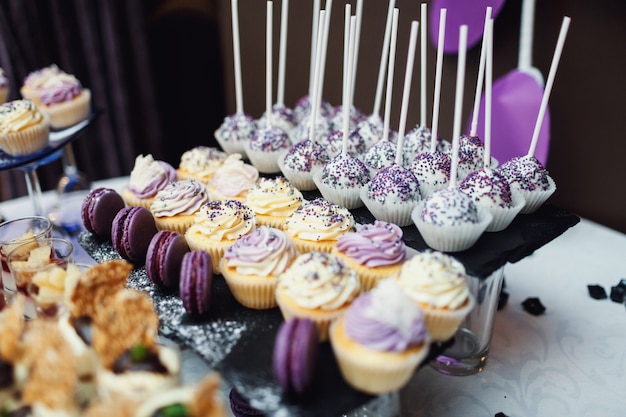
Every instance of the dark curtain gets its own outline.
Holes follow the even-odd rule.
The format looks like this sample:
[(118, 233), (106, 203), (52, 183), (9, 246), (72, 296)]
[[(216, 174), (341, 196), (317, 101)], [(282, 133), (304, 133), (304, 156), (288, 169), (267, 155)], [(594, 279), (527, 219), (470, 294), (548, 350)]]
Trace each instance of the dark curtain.
[[(10, 99), (20, 98), (19, 89), (28, 73), (55, 63), (63, 70), (76, 76), (92, 93), (92, 107), (103, 110), (101, 115), (83, 136), (72, 144), (80, 170), (93, 180), (129, 174), (137, 154), (152, 153), (155, 158), (178, 164), (181, 153), (192, 146), (213, 144), (212, 132), (219, 125), (224, 113), (218, 33), (211, 0), (183, 1), (125, 0), (4, 0), (0, 4), (0, 64), (10, 82)], [(0, 172), (0, 191), (3, 200), (27, 193), (21, 170)], [(61, 173), (61, 162), (57, 161), (38, 169), (43, 190), (54, 188)]]

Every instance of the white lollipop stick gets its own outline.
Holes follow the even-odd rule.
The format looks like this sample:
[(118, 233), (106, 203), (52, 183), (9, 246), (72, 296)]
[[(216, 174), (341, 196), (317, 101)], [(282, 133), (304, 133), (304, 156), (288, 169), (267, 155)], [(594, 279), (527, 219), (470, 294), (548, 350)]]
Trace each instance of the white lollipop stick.
[(323, 30), (322, 53), (321, 58), (320, 79), (318, 87), (320, 89), (320, 93), (318, 106), (321, 106), (322, 99), (324, 86), (327, 52), (329, 34), (329, 30), (331, 18), (331, 14), (333, 1), (331, 0), (326, 0), (325, 7), (326, 15)]
[(534, 130), (534, 131), (530, 147), (528, 152), (528, 156), (534, 156), (536, 146), (548, 103), (549, 98), (558, 66), (563, 47), (565, 42), (569, 26), (571, 19), (566, 16), (563, 20), (560, 32), (555, 50), (552, 61), (540, 107)]
[(390, 0), (389, 3), (384, 36), (379, 68), (375, 97), (372, 115), (379, 115), (382, 98), (383, 89), (385, 77), (386, 66), (388, 62), (389, 45), (393, 14), (396, 0)]
[(432, 123), (431, 152), (435, 152), (436, 148), (438, 132), (439, 106), (441, 90), (441, 85), (443, 61), (443, 51), (445, 39), (445, 30), (447, 9), (443, 8), (440, 11), (439, 28), (437, 48), (436, 74), (435, 83)]
[(383, 135), (382, 140), (388, 140), (389, 138), (391, 106), (391, 102), (393, 87), (393, 83), (395, 64), (398, 20), (399, 10), (396, 8), (393, 13), (389, 59), (386, 90), (385, 111), (383, 129)]
[(321, 44), (323, 36), (323, 32), (322, 28), (325, 20), (325, 11), (323, 10), (319, 12), (319, 16), (317, 32), (317, 44), (315, 60), (313, 87), (313, 94), (310, 98), (311, 107), (310, 124), (309, 138), (311, 141), (315, 141), (315, 135), (316, 123), (320, 107), (318, 103), (319, 100), (318, 95), (319, 95), (317, 86), (319, 83), (319, 77), (321, 62)]
[(312, 98), (314, 94), (314, 90), (313, 89), (314, 85), (315, 73), (316, 62), (315, 61), (316, 57), (319, 20), (320, 4), (320, 0), (313, 0), (313, 11), (311, 35), (310, 67), (309, 82), (309, 87), (308, 91), (309, 97), (309, 102), (312, 103)]
[(523, 0), (522, 4), (522, 8), (520, 42), (518, 54), (518, 70), (526, 72), (532, 68), (533, 26), (534, 28), (535, 0)]
[(461, 121), (463, 101), (464, 80), (466, 59), (467, 39), (468, 28), (465, 24), (460, 27), (459, 38), (459, 47), (457, 69), (457, 74), (455, 96), (454, 121), (453, 130), (452, 163), (451, 167), (449, 188), (456, 188), (457, 180), (459, 142), (459, 138), (461, 134)]
[(486, 48), (487, 48), (486, 55), (485, 94), (485, 126), (484, 149), (484, 168), (487, 169), (491, 167), (491, 134), (492, 100), (493, 65), (493, 39), (494, 35), (493, 30), (494, 20), (490, 17), (486, 24), (484, 36), (488, 38)]
[(271, 129), (272, 101), (272, 50), (273, 10), (273, 1), (267, 1), (266, 20), (266, 120), (267, 128)]
[(481, 53), (479, 63), (479, 70), (476, 83), (476, 87), (473, 111), (470, 132), (470, 136), (476, 136), (477, 134), (478, 117), (480, 108), (480, 100), (482, 93), (483, 78), (484, 78), (486, 46), (487, 39), (486, 38), (486, 28), (488, 20), (491, 19), (492, 9), (490, 6), (486, 8), (485, 21), (483, 32), (483, 37), (481, 47)]
[(279, 60), (278, 84), (277, 91), (277, 104), (283, 107), (284, 103), (285, 77), (286, 63), (287, 38), (288, 22), (288, 18), (289, 0), (282, 0), (281, 11), (281, 25), (280, 29)]
[(237, 114), (244, 114), (243, 100), (242, 83), (241, 61), (240, 46), (239, 25), (238, 4), (238, 0), (231, 0), (233, 47), (234, 66), (235, 74), (236, 111)]
[(358, 65), (358, 61), (360, 41), (362, 18), (363, 0), (357, 0), (356, 7), (356, 25), (354, 61), (352, 71), (351, 91), (350, 96), (350, 107), (354, 101), (354, 96), (356, 77)]
[(421, 65), (420, 72), (420, 126), (425, 128), (427, 121), (427, 103), (426, 92), (427, 68), (426, 69), (427, 60), (427, 4), (422, 2), (420, 10), (421, 30), (420, 65)]
[(401, 106), (400, 120), (399, 124), (397, 148), (395, 158), (395, 165), (402, 165), (403, 140), (405, 133), (408, 108), (414, 62), (419, 22), (413, 21), (411, 25), (410, 38), (407, 56), (406, 69), (405, 73), (403, 94)]
[[(348, 53), (345, 61), (347, 65), (344, 71), (345, 78), (344, 82), (343, 105), (343, 132), (342, 155), (343, 157), (347, 156), (349, 136), (350, 104), (352, 84), (352, 68), (354, 64), (354, 59), (356, 35), (356, 28), (357, 24), (356, 20), (356, 16), (350, 16), (346, 23), (348, 24), (349, 28), (347, 41)], [(349, 8), (345, 11), (349, 14)]]

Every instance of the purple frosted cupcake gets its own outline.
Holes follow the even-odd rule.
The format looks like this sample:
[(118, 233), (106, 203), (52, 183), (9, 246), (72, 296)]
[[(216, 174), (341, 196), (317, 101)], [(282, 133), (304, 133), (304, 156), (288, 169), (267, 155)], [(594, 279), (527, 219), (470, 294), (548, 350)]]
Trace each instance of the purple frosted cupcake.
[(135, 164), (131, 172), (128, 185), (122, 190), (121, 194), (126, 204), (130, 206), (140, 206), (149, 209), (157, 193), (171, 182), (177, 180), (177, 174), (175, 169), (169, 164), (163, 161), (155, 160), (151, 154), (146, 155), (138, 155), (135, 160)]
[(169, 230), (184, 234), (189, 227), (194, 224), (194, 216), (201, 206), (209, 201), (208, 194), (205, 187), (201, 182), (191, 179), (176, 181), (170, 183), (156, 194), (153, 202), (150, 207), (150, 211), (154, 217), (156, 225), (159, 230)]

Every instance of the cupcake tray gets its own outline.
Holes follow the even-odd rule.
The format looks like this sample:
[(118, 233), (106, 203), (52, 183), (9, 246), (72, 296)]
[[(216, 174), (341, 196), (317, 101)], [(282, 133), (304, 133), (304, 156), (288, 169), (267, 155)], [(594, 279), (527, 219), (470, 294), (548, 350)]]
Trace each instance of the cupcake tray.
[[(276, 332), (283, 319), (278, 308), (259, 311), (245, 308), (234, 299), (222, 277), (216, 275), (213, 281), (212, 306), (209, 314), (197, 318), (186, 313), (177, 293), (162, 293), (149, 281), (144, 267), (137, 267), (132, 271), (127, 286), (147, 292), (153, 299), (155, 308), (161, 320), (161, 333), (166, 337), (188, 346), (204, 360), (208, 367), (219, 371), (228, 385), (234, 387), (257, 408), (265, 411), (267, 415), (305, 417), (357, 415), (382, 415), (377, 406), (390, 407), (386, 405), (387, 396), (375, 397), (354, 390), (343, 381), (329, 343), (321, 343), (315, 379), (312, 386), (304, 395), (286, 394), (277, 383), (272, 372), (272, 354)], [(520, 215), (505, 231), (485, 234), (471, 249), (454, 254), (466, 267), (470, 275), (482, 278), (509, 262), (517, 262), (579, 222), (579, 217), (551, 205), (545, 205), (535, 213)], [(79, 244), (98, 262), (121, 258), (109, 242), (98, 241), (90, 233), (84, 232), (78, 238)], [(406, 244), (418, 251), (428, 248), (415, 227), (403, 227)], [(374, 219), (366, 209), (357, 209), (352, 211), (358, 223), (371, 223)], [(432, 344), (426, 363), (449, 346), (443, 344)], [(315, 194), (307, 193), (306, 199), (315, 198)]]

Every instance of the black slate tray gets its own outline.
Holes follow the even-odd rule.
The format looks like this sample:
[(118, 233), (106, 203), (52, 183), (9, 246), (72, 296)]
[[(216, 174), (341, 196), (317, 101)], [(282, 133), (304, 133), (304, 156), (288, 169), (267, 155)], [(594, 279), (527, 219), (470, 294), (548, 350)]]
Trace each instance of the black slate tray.
[[(186, 313), (177, 294), (163, 294), (150, 282), (143, 267), (133, 269), (128, 282), (129, 287), (145, 291), (151, 295), (161, 320), (163, 334), (188, 346), (201, 356), (209, 366), (219, 371), (230, 385), (234, 387), (254, 405), (272, 415), (303, 417), (342, 416), (376, 398), (353, 390), (343, 381), (328, 342), (322, 344), (317, 372), (312, 388), (303, 396), (284, 393), (273, 377), (271, 363), (275, 335), (283, 319), (278, 308), (258, 311), (245, 308), (234, 299), (221, 276), (216, 276), (213, 281), (212, 308), (210, 313), (203, 317), (192, 317)], [(517, 262), (560, 235), (580, 221), (578, 216), (550, 205), (544, 205), (537, 212), (519, 216), (505, 231), (484, 234), (471, 249), (453, 254), (464, 264), (469, 274), (484, 278), (508, 262)], [(99, 242), (86, 231), (77, 238), (82, 247), (98, 262), (120, 258), (109, 242)], [(403, 228), (406, 245), (418, 250), (428, 249), (414, 225)], [(366, 209), (355, 209), (353, 213), (358, 223), (369, 223), (375, 220)], [(429, 357), (433, 357), (447, 348), (445, 344), (431, 345)]]

